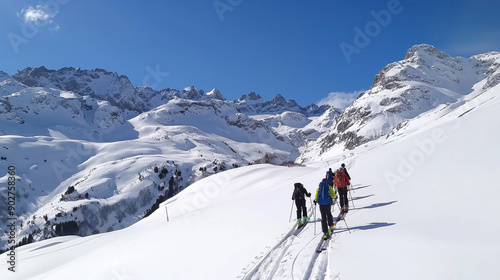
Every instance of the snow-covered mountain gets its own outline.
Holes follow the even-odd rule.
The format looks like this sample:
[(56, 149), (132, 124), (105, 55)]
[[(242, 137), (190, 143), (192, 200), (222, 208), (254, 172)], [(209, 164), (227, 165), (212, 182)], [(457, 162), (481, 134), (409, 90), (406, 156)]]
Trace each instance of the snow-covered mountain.
[(340, 115), (334, 119), (329, 132), (324, 134), (315, 143), (310, 143), (301, 157), (301, 162), (320, 156), (326, 152), (336, 150), (351, 149), (380, 137), (385, 137), (396, 132), (406, 125), (408, 121), (430, 111), (438, 111), (445, 112), (462, 104), (468, 99), (497, 85), (500, 81), (500, 53), (494, 52), (473, 56), (469, 58), (452, 57), (432, 46), (423, 44), (414, 46), (407, 51), (404, 60), (392, 63), (383, 68), (376, 76), (370, 89), (362, 94)]
[[(178, 99), (125, 121), (116, 108), (104, 101), (95, 109), (86, 110), (79, 107), (84, 100), (72, 98), (67, 108), (60, 106), (55, 110), (45, 103), (47, 99), (43, 98), (39, 107), (31, 106), (19, 110), (12, 96), (7, 96), (8, 100), (22, 120), (5, 120), (1, 123), (14, 123), (1, 128), (10, 132), (0, 137), (2, 166), (15, 166), (18, 171), (17, 213), (22, 226), (17, 236), (38, 240), (57, 235), (77, 234), (86, 235), (119, 229), (133, 224), (157, 207), (158, 203), (175, 194), (200, 178), (239, 166), (263, 162), (280, 163), (294, 160), (300, 154), (288, 139), (279, 135), (266, 123), (249, 118), (226, 102), (218, 100), (207, 102)], [(31, 100), (48, 96), (58, 101), (58, 97), (41, 90)], [(92, 126), (86, 122), (85, 116), (93, 113)], [(7, 221), (5, 216), (0, 222), (5, 226)], [(2, 192), (2, 198), (6, 200), (6, 194)], [(2, 182), (8, 179), (4, 175)]]
[[(14, 279), (52, 279), (73, 277), (103, 279), (126, 277), (150, 279), (245, 279), (336, 278), (357, 279), (376, 278), (419, 279), (455, 277), (476, 278), (478, 266), (485, 277), (499, 274), (489, 260), (498, 258), (498, 226), (493, 221), (498, 210), (492, 175), (498, 165), (500, 70), (500, 53), (492, 52), (467, 58), (452, 57), (428, 45), (418, 45), (409, 49), (404, 60), (389, 64), (376, 75), (372, 87), (343, 112), (331, 107), (321, 109), (323, 114), (307, 113), (294, 102), (279, 96), (268, 102), (253, 92), (235, 101), (227, 101), (216, 88), (208, 92), (191, 87), (156, 91), (148, 87), (134, 88), (126, 77), (100, 70), (28, 68), (11, 76), (0, 71), (0, 169), (7, 170), (9, 165), (16, 168), (16, 213), (20, 224), (15, 234), (22, 243), (37, 242), (17, 248), (23, 269)], [(357, 187), (354, 202), (358, 208), (347, 217), (353, 235), (341, 229), (326, 255), (318, 256), (311, 251), (319, 237), (313, 234), (313, 222), (298, 238), (290, 235), (292, 224), (288, 222), (291, 190), (294, 182), (301, 181), (312, 192), (328, 167), (336, 168), (342, 161), (346, 162)], [(256, 164), (295, 161), (307, 166), (290, 168)], [(468, 242), (465, 252), (475, 260), (469, 267), (456, 253)], [(7, 201), (5, 188), (9, 175), (0, 177), (0, 199)], [(0, 277), (9, 276), (4, 262), (0, 267)], [(7, 216), (1, 215), (0, 228), (7, 228)], [(456, 227), (465, 220), (472, 224), (466, 230)], [(0, 244), (3, 248), (9, 233), (5, 230)], [(7, 213), (6, 204), (0, 204), (0, 213)], [(166, 204), (171, 222), (165, 223)], [(474, 206), (474, 211), (464, 205), (465, 199)], [(469, 178), (456, 174), (482, 174)], [(415, 263), (430, 270), (413, 269)], [(422, 191), (422, 186), (429, 188), (432, 195)], [(486, 223), (474, 222), (479, 215)], [(402, 247), (407, 254), (398, 254)]]
[[(147, 87), (134, 88), (127, 77), (99, 69), (91, 70), (65, 68), (55, 71), (42, 68), (28, 68), (11, 76), (0, 72), (0, 135), (2, 165), (13, 165), (19, 170), (17, 214), (22, 225), (17, 233), (20, 240), (36, 241), (57, 235), (78, 234), (82, 236), (124, 228), (138, 221), (156, 208), (160, 202), (172, 196), (199, 179), (224, 170), (251, 164), (293, 162), (300, 153), (299, 149), (306, 139), (320, 136), (319, 130), (308, 134), (294, 133), (311, 121), (298, 105), (274, 107), (265, 102), (253, 108), (261, 113), (272, 110), (278, 114), (250, 117), (241, 112), (239, 104), (225, 99), (216, 88), (207, 93), (190, 86), (181, 91), (170, 89), (155, 91)], [(0, 247), (4, 248), (8, 235), (0, 237)], [(1, 217), (0, 228), (7, 224), (6, 217)], [(299, 112), (280, 111), (289, 109)]]

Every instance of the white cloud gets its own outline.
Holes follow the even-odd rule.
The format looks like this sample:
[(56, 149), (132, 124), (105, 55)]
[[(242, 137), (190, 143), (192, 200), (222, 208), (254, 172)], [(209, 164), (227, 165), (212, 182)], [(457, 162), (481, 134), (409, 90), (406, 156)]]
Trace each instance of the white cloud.
[(53, 16), (46, 12), (43, 6), (39, 5), (35, 8), (30, 6), (28, 9), (22, 11), (23, 18), (25, 22), (32, 22), (36, 24), (38, 23), (45, 22), (52, 20)]
[(53, 9), (48, 5), (42, 6), (44, 5), (38, 5), (34, 7), (30, 6), (27, 8), (22, 10), (18, 13), (18, 17), (22, 19), (25, 24), (33, 24), (40, 27), (47, 26), (52, 31), (56, 31), (60, 28), (58, 24), (54, 22), (54, 17), (58, 14), (58, 9)]
[(323, 105), (327, 104), (339, 109), (343, 110), (353, 103), (353, 101), (364, 91), (356, 91), (354, 92), (349, 93), (343, 92), (332, 92), (326, 97), (321, 100), (318, 104), (319, 105)]

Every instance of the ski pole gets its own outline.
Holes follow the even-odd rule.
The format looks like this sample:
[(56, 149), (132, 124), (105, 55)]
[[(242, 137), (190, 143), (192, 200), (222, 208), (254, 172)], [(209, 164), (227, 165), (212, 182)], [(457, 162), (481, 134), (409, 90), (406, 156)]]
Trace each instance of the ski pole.
[(349, 232), (350, 234), (351, 232), (348, 225), (347, 224), (345, 220), (345, 215), (343, 219), (342, 219), (344, 222)]
[[(346, 226), (348, 230), (350, 234), (351, 233), (349, 228), (345, 220), (345, 213), (344, 216), (342, 219), (346, 225)], [(338, 201), (336, 199), (336, 203), (339, 208), (340, 211), (342, 211), (341, 207), (340, 206)]]
[(309, 197), (310, 199), (310, 203), (312, 209), (313, 205), (311, 197)]
[(168, 213), (167, 204), (165, 204), (166, 213), (167, 219), (167, 221), (169, 221), (169, 217)]
[(316, 217), (316, 203), (314, 206), (314, 225), (315, 223), (314, 232), (314, 236), (316, 236), (316, 226), (317, 222)]
[[(310, 201), (310, 206), (311, 208), (315, 206), (313, 205), (311, 197), (309, 195)], [(313, 211), (314, 211), (314, 210), (313, 209)]]
[(290, 214), (289, 223), (291, 222), (291, 218), (293, 210), (293, 205), (294, 201), (292, 199), (292, 202)]

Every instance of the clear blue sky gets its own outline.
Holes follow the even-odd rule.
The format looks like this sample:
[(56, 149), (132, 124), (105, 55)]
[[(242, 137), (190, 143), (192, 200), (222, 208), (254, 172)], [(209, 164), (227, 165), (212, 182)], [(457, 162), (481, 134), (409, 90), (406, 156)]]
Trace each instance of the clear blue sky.
[(403, 59), (407, 49), (415, 44), (428, 43), (452, 55), (465, 57), (489, 51), (500, 51), (500, 1), (446, 1), (400, 0), (364, 1), (348, 0), (331, 1), (279, 0), (274, 1), (242, 0), (167, 0), (159, 1), (103, 0), (44, 0), (36, 1), (0, 0), (0, 69), (10, 74), (27, 67), (45, 66), (50, 69), (69, 67), (88, 69), (101, 68), (128, 76), (135, 86), (150, 85), (157, 89), (169, 87), (179, 89), (193, 85), (208, 92), (216, 86), (227, 99), (233, 100), (250, 91), (254, 91), (269, 100), (279, 93), (288, 99), (294, 99), (302, 106), (319, 101), (332, 92), (351, 93), (369, 88), (376, 73), (389, 63)]

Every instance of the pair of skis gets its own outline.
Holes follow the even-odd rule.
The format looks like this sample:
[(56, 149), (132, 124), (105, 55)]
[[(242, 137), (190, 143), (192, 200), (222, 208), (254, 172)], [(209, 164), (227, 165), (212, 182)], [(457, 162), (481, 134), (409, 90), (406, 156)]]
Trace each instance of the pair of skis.
[[(328, 247), (328, 245), (332, 235), (333, 235), (333, 228), (332, 231), (327, 237), (322, 239), (318, 245), (316, 249), (316, 252), (321, 253), (319, 252), (325, 251)], [(342, 212), (337, 216), (337, 217), (333, 224), (334, 228), (338, 222), (338, 221), (343, 220), (345, 216), (348, 213)]]
[(309, 221), (310, 220), (306, 220), (303, 224), (297, 227), (297, 228), (293, 234), (293, 235), (297, 236), (305, 227), (306, 225)]

